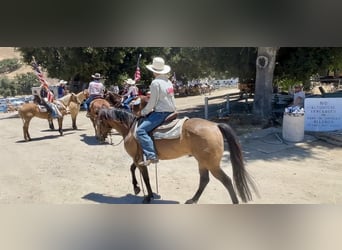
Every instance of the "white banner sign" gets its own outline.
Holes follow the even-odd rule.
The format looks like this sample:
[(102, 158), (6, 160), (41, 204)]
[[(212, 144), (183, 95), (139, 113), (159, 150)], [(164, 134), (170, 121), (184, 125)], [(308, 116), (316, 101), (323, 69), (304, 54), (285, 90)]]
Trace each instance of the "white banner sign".
[(342, 98), (306, 98), (304, 108), (305, 106), (305, 131), (327, 131), (342, 130)]

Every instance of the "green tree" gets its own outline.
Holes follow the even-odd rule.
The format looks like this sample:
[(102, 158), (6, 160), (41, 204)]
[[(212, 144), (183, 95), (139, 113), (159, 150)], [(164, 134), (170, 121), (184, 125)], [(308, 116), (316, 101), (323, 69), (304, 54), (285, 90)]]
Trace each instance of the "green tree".
[(30, 72), (29, 73), (23, 74), (19, 74), (15, 76), (14, 82), (17, 87), (17, 91), (19, 95), (29, 95), (32, 93), (31, 88), (34, 86), (39, 86), (40, 84), (40, 83), (37, 77), (34, 73)]

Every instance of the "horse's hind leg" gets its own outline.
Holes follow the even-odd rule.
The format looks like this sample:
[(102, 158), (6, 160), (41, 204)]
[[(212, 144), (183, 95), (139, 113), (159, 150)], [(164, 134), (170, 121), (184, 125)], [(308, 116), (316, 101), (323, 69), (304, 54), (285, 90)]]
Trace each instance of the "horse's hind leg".
[(211, 174), (221, 182), (225, 187), (228, 191), (232, 200), (233, 204), (238, 204), (239, 202), (235, 191), (233, 186), (231, 178), (227, 176), (225, 172), (220, 168), (216, 168), (218, 169), (210, 170)]
[(135, 195), (139, 194), (140, 192), (141, 191), (139, 186), (138, 185), (138, 184), (135, 173), (136, 167), (137, 166), (133, 163), (132, 162), (130, 169), (132, 178), (132, 182), (134, 190)]
[(23, 128), (23, 132), (25, 141), (30, 141), (31, 139), (28, 129), (29, 129), (29, 124), (31, 119), (28, 119), (24, 121)]
[(200, 176), (200, 181), (198, 189), (193, 197), (185, 202), (185, 204), (190, 204), (197, 203), (199, 199), (205, 188), (209, 182), (209, 172), (208, 170), (204, 168), (200, 168), (199, 170)]

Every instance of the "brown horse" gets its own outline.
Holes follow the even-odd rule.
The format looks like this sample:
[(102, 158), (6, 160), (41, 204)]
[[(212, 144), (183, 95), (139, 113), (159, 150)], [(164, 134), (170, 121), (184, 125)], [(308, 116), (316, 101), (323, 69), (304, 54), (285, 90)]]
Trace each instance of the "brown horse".
[(123, 98), (124, 97), (120, 95), (110, 91), (106, 91), (104, 95), (104, 99), (100, 98), (98, 98), (92, 101), (89, 108), (90, 112), (89, 113), (89, 117), (92, 122), (95, 131), (95, 135), (97, 138), (97, 128), (95, 120), (96, 122), (96, 117), (100, 108), (105, 107), (110, 108), (108, 107), (113, 107), (120, 108)]
[[(31, 138), (28, 129), (29, 131), (29, 126), (30, 122), (33, 117), (37, 117), (43, 119), (52, 120), (52, 117), (50, 113), (46, 111), (41, 111), (38, 105), (34, 103), (25, 103), (19, 108), (18, 113), (21, 118), (22, 118), (23, 124), (23, 133), (25, 141), (27, 141), (31, 140)], [(63, 105), (59, 107), (58, 107), (62, 115), (62, 117), (58, 118), (59, 129), (58, 130), (61, 136), (63, 135), (62, 125), (63, 121), (63, 118), (67, 113), (65, 106), (67, 106), (72, 102), (77, 102), (76, 96), (73, 94), (69, 95), (71, 96), (65, 96), (62, 100)]]
[[(232, 129), (229, 125), (221, 123), (218, 124), (213, 122), (198, 118), (192, 118), (185, 121), (183, 125), (181, 135), (179, 139), (166, 139), (154, 140), (156, 149), (159, 159), (164, 160), (174, 159), (187, 155), (191, 155), (197, 160), (199, 169), (200, 177), (199, 187), (193, 197), (185, 202), (189, 204), (197, 202), (209, 181), (209, 172), (222, 183), (229, 192), (232, 202), (235, 204), (239, 202), (231, 180), (222, 169), (220, 165), (224, 150), (224, 138), (228, 142), (235, 186), (242, 201), (245, 202), (252, 200), (252, 196), (249, 185), (257, 192), (255, 185), (249, 176), (245, 168), (241, 148), (237, 137)], [(143, 202), (148, 204), (154, 196), (151, 187), (147, 167), (137, 164), (143, 160), (141, 147), (134, 136), (134, 130), (137, 119), (133, 114), (124, 110), (112, 108), (108, 109), (100, 109), (97, 119), (98, 137), (100, 140), (104, 141), (109, 131), (114, 128), (123, 136), (125, 149), (134, 161), (131, 167), (134, 189), (137, 194), (140, 189), (137, 184), (134, 171), (137, 166), (142, 174), (148, 193)]]
[(112, 107), (119, 108), (120, 108), (123, 100), (123, 96), (120, 95), (110, 91), (107, 91), (104, 96), (105, 99), (110, 103)]
[(98, 113), (101, 108), (110, 108), (111, 106), (109, 102), (105, 99), (101, 98), (97, 98), (93, 100), (92, 100), (89, 107), (89, 116), (88, 116), (92, 123), (95, 131), (95, 136), (97, 139), (97, 131), (96, 120)]

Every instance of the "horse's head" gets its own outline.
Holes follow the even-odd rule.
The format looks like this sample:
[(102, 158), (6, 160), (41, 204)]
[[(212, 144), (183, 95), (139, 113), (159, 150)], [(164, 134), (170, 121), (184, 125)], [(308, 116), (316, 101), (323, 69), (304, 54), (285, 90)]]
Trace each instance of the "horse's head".
[(85, 97), (83, 98), (86, 99), (89, 97), (89, 93), (88, 89), (85, 89), (81, 92), (79, 93), (83, 93), (81, 94)]
[(140, 116), (140, 111), (147, 105), (149, 98), (148, 96), (141, 95), (135, 99), (130, 103), (130, 107), (132, 112), (135, 116)]
[(112, 128), (109, 123), (108, 120), (109, 119), (108, 114), (107, 108), (101, 108), (98, 113), (97, 117), (96, 118), (96, 123), (95, 123), (97, 128), (96, 131), (97, 134), (96, 135), (97, 139), (101, 142), (104, 142), (105, 140), (108, 136), (109, 135)]
[(68, 106), (69, 106), (71, 102), (78, 103), (76, 104), (81, 104), (77, 97), (77, 95), (73, 93), (70, 94), (70, 99), (69, 99), (67, 107)]
[(124, 98), (120, 95), (110, 91), (107, 91), (105, 95), (105, 98), (112, 106), (117, 107), (117, 108), (121, 106), (122, 100)]
[(97, 135), (96, 135), (98, 139), (104, 141), (107, 136), (113, 127), (118, 133), (124, 137), (128, 134), (133, 125), (136, 120), (136, 116), (129, 112), (125, 110), (116, 108), (101, 108), (99, 111), (95, 121), (96, 121)]

